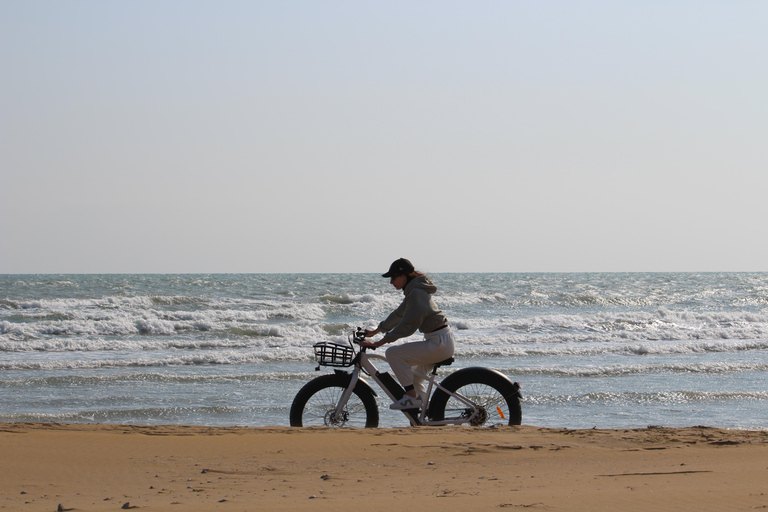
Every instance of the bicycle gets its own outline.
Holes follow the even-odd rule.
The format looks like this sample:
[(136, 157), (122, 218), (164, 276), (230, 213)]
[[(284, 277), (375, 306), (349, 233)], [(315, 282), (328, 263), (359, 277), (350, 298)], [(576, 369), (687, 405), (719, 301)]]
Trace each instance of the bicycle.
[[(386, 360), (386, 356), (368, 353), (367, 347), (362, 347), (356, 352), (354, 346), (364, 339), (364, 331), (359, 328), (348, 336), (348, 345), (329, 342), (320, 342), (313, 345), (318, 372), (321, 366), (334, 367), (334, 373), (315, 378), (301, 388), (294, 399), (290, 412), (290, 425), (294, 427), (320, 426), (376, 428), (380, 422), (375, 390), (360, 374), (365, 374), (375, 381), (394, 403), (406, 393), (398, 382), (387, 372), (379, 372), (371, 360)], [(520, 383), (512, 381), (498, 371), (481, 367), (463, 368), (449, 375), (440, 383), (435, 382), (439, 367), (452, 365), (454, 357), (435, 364), (429, 375), (413, 372), (428, 383), (425, 405), (423, 409), (402, 410), (412, 426), (425, 425), (456, 425), (467, 424), (473, 426), (520, 425), (522, 419)], [(353, 367), (351, 372), (339, 368)]]

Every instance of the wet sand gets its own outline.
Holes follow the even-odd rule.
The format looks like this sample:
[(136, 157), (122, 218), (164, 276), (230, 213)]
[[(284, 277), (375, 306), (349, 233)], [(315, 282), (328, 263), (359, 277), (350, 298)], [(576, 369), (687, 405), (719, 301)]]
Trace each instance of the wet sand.
[(707, 511), (768, 509), (768, 432), (734, 431), (702, 427), (623, 430), (559, 430), (529, 426), (482, 429), (463, 427), (372, 429), (217, 428), (190, 426), (149, 426), (0, 423), (0, 510), (46, 511), (67, 510), (119, 510), (124, 509), (198, 511), (293, 510), (334, 511), (358, 508), (369, 510), (538, 510), (547, 511), (642, 510)]

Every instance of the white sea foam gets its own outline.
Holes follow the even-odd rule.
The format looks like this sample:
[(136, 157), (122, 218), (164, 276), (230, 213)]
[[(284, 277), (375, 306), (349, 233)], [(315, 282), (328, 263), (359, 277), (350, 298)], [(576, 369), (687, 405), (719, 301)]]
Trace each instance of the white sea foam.
[(466, 357), (503, 357), (526, 356), (603, 356), (607, 354), (620, 355), (672, 355), (733, 352), (746, 351), (768, 351), (768, 340), (705, 340), (692, 342), (686, 341), (656, 343), (652, 342), (603, 345), (591, 343), (547, 344), (538, 345), (534, 344), (482, 345), (476, 345), (469, 343), (460, 344), (457, 349), (457, 353)]
[[(324, 312), (315, 305), (288, 305), (270, 311), (202, 310), (195, 311), (129, 310), (120, 309), (112, 311), (69, 310), (68, 315), (60, 314), (55, 316), (68, 318), (51, 320), (47, 312), (39, 321), (10, 322), (6, 320), (0, 321), (0, 350), (8, 350), (6, 340), (30, 340), (66, 336), (128, 336), (137, 334), (167, 336), (190, 331), (223, 331), (240, 332), (244, 335), (279, 336), (289, 336), (297, 330), (305, 332), (300, 323), (324, 318)], [(298, 324), (264, 324), (274, 320), (295, 320)], [(322, 331), (322, 323), (317, 328)]]
[(233, 350), (202, 351), (181, 355), (168, 355), (157, 357), (102, 358), (76, 359), (20, 359), (9, 361), (0, 361), (0, 370), (46, 370), (69, 369), (123, 368), (138, 367), (165, 367), (199, 365), (236, 365), (262, 363), (280, 361), (303, 361), (308, 362), (313, 360), (313, 354), (305, 348), (289, 347), (283, 348), (278, 352), (273, 350), (255, 350), (251, 351)]
[(679, 374), (684, 373), (717, 375), (733, 373), (754, 372), (763, 372), (768, 371), (768, 363), (744, 363), (740, 362), (732, 363), (702, 363), (693, 362), (689, 363), (671, 363), (649, 364), (578, 367), (549, 366), (545, 367), (515, 367), (499, 369), (503, 372), (520, 376), (527, 375), (537, 375), (586, 378), (603, 377), (618, 377), (632, 375), (645, 375), (663, 373)]
[(562, 405), (570, 403), (575, 403), (584, 405), (597, 403), (622, 405), (635, 404), (679, 404), (701, 402), (728, 401), (763, 401), (768, 399), (768, 391), (723, 391), (711, 392), (689, 391), (664, 391), (662, 392), (607, 392), (564, 395), (530, 396), (526, 398), (526, 402), (532, 405)]
[(695, 313), (685, 311), (677, 312), (661, 309), (654, 312), (634, 312), (596, 313), (588, 315), (563, 314), (513, 318), (507, 317), (485, 318), (455, 318), (450, 320), (451, 325), (460, 330), (459, 334), (467, 336), (502, 335), (507, 342), (518, 343), (529, 341), (537, 341), (542, 343), (586, 341), (590, 340), (607, 342), (618, 341), (735, 339), (752, 339), (768, 335), (768, 314), (749, 312), (717, 312)]

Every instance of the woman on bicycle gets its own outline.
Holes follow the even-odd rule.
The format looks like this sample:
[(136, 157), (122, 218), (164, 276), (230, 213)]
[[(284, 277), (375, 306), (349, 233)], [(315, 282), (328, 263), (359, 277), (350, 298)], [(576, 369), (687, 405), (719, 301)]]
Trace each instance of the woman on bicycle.
[(432, 297), (437, 288), (426, 275), (417, 271), (408, 259), (400, 258), (392, 263), (387, 273), (383, 274), (397, 290), (403, 290), (405, 298), (398, 308), (393, 312), (373, 330), (365, 330), (365, 337), (371, 337), (381, 332), (386, 334), (376, 342), (366, 340), (359, 345), (375, 348), (411, 335), (418, 330), (425, 334), (425, 340), (396, 345), (387, 349), (386, 356), (390, 366), (407, 393), (400, 399), (389, 407), (395, 409), (422, 408), (425, 391), (423, 379), (414, 375), (414, 368), (423, 374), (427, 374), (434, 363), (440, 362), (454, 356), (454, 337), (447, 323), (445, 315), (437, 307)]

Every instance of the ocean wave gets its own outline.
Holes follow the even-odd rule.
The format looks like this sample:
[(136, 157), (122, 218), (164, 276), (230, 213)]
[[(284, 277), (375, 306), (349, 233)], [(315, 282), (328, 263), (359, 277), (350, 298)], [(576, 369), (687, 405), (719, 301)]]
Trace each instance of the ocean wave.
[(466, 343), (459, 345), (456, 350), (457, 355), (470, 358), (506, 357), (525, 356), (600, 356), (608, 354), (621, 355), (666, 355), (737, 352), (759, 350), (768, 350), (768, 340), (708, 340), (656, 343), (652, 342), (604, 345), (591, 343), (587, 344), (537, 344), (473, 345)]
[(381, 297), (371, 294), (364, 294), (360, 295), (347, 293), (340, 295), (336, 295), (330, 294), (321, 296), (317, 299), (322, 302), (343, 305), (348, 305), (360, 303), (364, 303), (369, 304), (378, 302)]
[(185, 424), (195, 424), (208, 418), (220, 418), (234, 415), (239, 416), (258, 413), (260, 409), (253, 407), (219, 406), (200, 407), (190, 406), (175, 406), (171, 407), (136, 408), (128, 409), (108, 409), (72, 411), (52, 413), (48, 412), (22, 413), (0, 413), (0, 422), (68, 423), (94, 422), (99, 423), (142, 424), (153, 424), (165, 422), (174, 422), (183, 419)]
[(194, 296), (173, 296), (153, 295), (155, 296), (149, 296), (150, 303), (155, 306), (168, 306), (189, 305), (210, 306), (212, 301), (204, 297)]
[(19, 359), (7, 361), (0, 361), (0, 370), (42, 370), (116, 368), (215, 365), (237, 365), (261, 363), (296, 361), (314, 361), (313, 352), (305, 347), (281, 347), (280, 350), (265, 350), (247, 351), (225, 350), (195, 352), (190, 354), (168, 355), (157, 357), (150, 357), (103, 358), (97, 359)]
[(768, 371), (768, 363), (726, 363), (722, 362), (708, 363), (670, 363), (627, 365), (610, 365), (590, 367), (518, 367), (498, 368), (503, 373), (514, 375), (533, 375), (586, 378), (615, 377), (664, 373), (685, 373), (718, 375), (723, 374), (749, 372), (761, 372)]
[(439, 301), (440, 307), (445, 309), (458, 308), (463, 306), (467, 306), (489, 304), (498, 304), (511, 303), (507, 296), (501, 293), (469, 293), (453, 292), (455, 293), (442, 294), (435, 300)]
[(20, 304), (19, 306), (18, 302), (7, 299), (4, 299), (0, 298), (0, 310), (12, 310), (21, 309)]
[(7, 389), (41, 387), (50, 388), (80, 386), (98, 386), (114, 384), (158, 383), (165, 384), (220, 384), (235, 385), (253, 382), (272, 382), (302, 380), (308, 381), (317, 376), (315, 371), (273, 371), (254, 373), (220, 374), (213, 375), (161, 373), (149, 372), (125, 372), (106, 374), (74, 374), (18, 379), (0, 380), (0, 389)]
[(54, 288), (58, 287), (69, 288), (79, 288), (79, 284), (71, 280), (59, 279), (48, 279), (51, 277), (47, 275), (45, 279), (37, 280), (16, 280), (11, 284), (15, 287), (23, 288), (26, 287), (34, 288), (39, 287)]
[[(313, 362), (312, 343), (325, 338), (284, 339), (257, 338), (245, 343), (240, 339), (175, 340), (161, 343), (151, 339), (113, 340), (44, 340), (26, 344), (22, 350), (0, 344), (0, 348), (9, 353), (15, 353), (14, 357), (0, 362), (0, 370), (43, 370), (96, 368), (211, 365), (237, 365), (279, 362)], [(525, 357), (572, 357), (604, 359), (608, 355), (637, 356), (641, 357), (652, 356), (694, 355), (712, 353), (732, 353), (768, 350), (768, 340), (729, 341), (723, 341), (632, 344), (611, 346), (587, 345), (491, 345), (481, 346), (461, 344), (457, 347), (455, 356), (459, 364), (470, 365), (475, 359), (519, 359), (523, 365)], [(591, 367), (573, 365), (565, 369), (555, 365), (536, 367), (520, 366), (518, 370), (531, 374), (539, 373), (543, 374), (581, 376), (603, 376), (655, 372), (724, 373), (743, 371), (768, 371), (768, 363), (695, 362), (691, 363), (666, 362), (660, 363), (650, 362), (620, 366), (602, 365)], [(65, 358), (56, 353), (69, 353)], [(35, 352), (34, 356), (24, 355)]]
[(0, 299), (0, 309), (17, 310), (25, 310), (29, 318), (42, 317), (47, 314), (76, 314), (84, 316), (98, 314), (95, 310), (114, 311), (125, 314), (153, 313), (160, 314), (164, 313), (171, 314), (185, 311), (191, 313), (224, 310), (239, 311), (266, 317), (308, 319), (323, 317), (324, 312), (317, 304), (287, 300), (271, 300), (222, 297), (172, 295), (140, 295), (136, 296), (109, 296), (94, 298), (62, 298)]
[(222, 338), (204, 339), (165, 339), (138, 337), (111, 339), (95, 338), (60, 338), (29, 340), (25, 340), (21, 342), (0, 342), (0, 352), (15, 352), (19, 353), (30, 352), (112, 352), (116, 351), (125, 352), (139, 352), (176, 349), (183, 350), (189, 350), (253, 348), (253, 343), (244, 342), (239, 339)]
[(131, 296), (127, 297), (113, 296), (98, 298), (42, 298), (14, 301), (15, 306), (19, 309), (27, 310), (42, 309), (55, 311), (102, 308), (107, 309), (141, 307), (148, 307), (152, 306), (152, 298), (149, 296)]
[(649, 404), (657, 406), (667, 404), (683, 404), (699, 402), (734, 401), (763, 401), (768, 400), (768, 391), (716, 391), (712, 392), (698, 391), (662, 391), (660, 392), (592, 392), (576, 395), (559, 395), (545, 394), (539, 395), (533, 394), (525, 396), (526, 405), (563, 405), (567, 404), (588, 405), (600, 404), (605, 405), (616, 405)]
[(713, 339), (749, 339), (768, 337), (768, 314), (763, 312), (692, 312), (661, 309), (652, 312), (599, 312), (586, 315), (558, 314), (515, 318), (497, 317), (449, 318), (449, 323), (460, 331), (470, 331), (462, 334), (478, 336), (491, 334), (504, 336), (512, 342), (521, 342), (527, 339), (543, 342), (570, 342), (579, 340), (612, 341), (698, 340)]
[(258, 311), (220, 310), (186, 311), (149, 311), (97, 313), (77, 311), (61, 314), (46, 313), (43, 320), (18, 317), (0, 320), (0, 350), (7, 349), (7, 341), (20, 341), (78, 336), (89, 337), (105, 336), (116, 337), (137, 335), (152, 336), (169, 336), (187, 333), (207, 332), (220, 333), (224, 336), (232, 335), (253, 336), (292, 336), (300, 333), (323, 332), (323, 323), (317, 320), (325, 315), (312, 307), (283, 308), (272, 312)]

